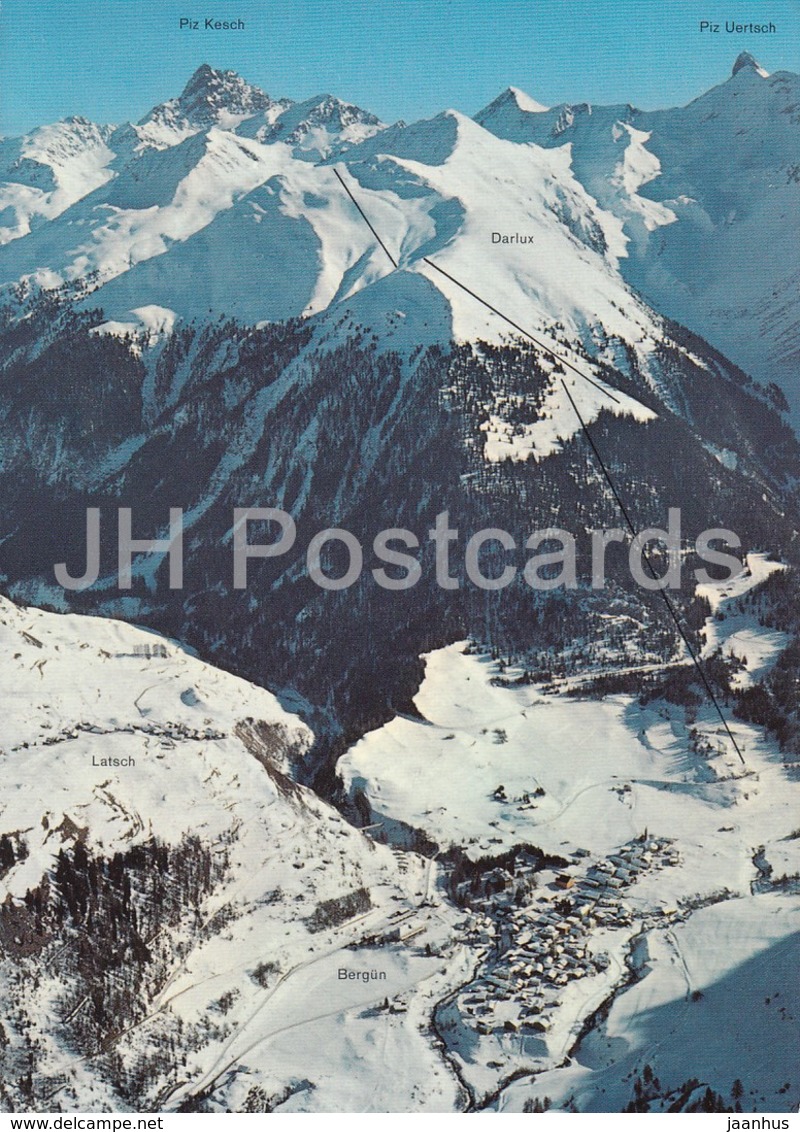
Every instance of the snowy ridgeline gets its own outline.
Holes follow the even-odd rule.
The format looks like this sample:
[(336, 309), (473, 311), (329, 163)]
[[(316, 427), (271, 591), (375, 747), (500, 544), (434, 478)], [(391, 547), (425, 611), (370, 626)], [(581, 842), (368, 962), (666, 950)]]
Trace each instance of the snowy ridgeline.
[[(770, 76), (752, 60), (738, 61), (732, 76), (685, 107), (646, 113), (630, 105), (545, 107), (511, 88), (471, 120), (451, 109), (423, 122), (385, 126), (372, 114), (327, 95), (297, 104), (271, 98), (232, 73), (201, 66), (180, 96), (157, 107), (140, 122), (113, 128), (73, 118), (0, 143), (0, 283), (70, 288), (106, 310), (105, 333), (163, 334), (176, 319), (236, 316), (249, 323), (347, 309), (379, 336), (410, 350), (421, 338), (505, 341), (512, 329), (435, 269), (443, 268), (528, 331), (564, 339), (622, 367), (628, 350), (644, 371), (664, 333), (661, 314), (682, 322), (763, 382), (781, 383), (790, 399), (796, 396), (790, 363), (797, 345), (796, 269), (791, 241), (784, 238), (785, 217), (797, 208), (797, 76), (784, 71)], [(376, 240), (342, 187), (341, 174), (386, 246)]]

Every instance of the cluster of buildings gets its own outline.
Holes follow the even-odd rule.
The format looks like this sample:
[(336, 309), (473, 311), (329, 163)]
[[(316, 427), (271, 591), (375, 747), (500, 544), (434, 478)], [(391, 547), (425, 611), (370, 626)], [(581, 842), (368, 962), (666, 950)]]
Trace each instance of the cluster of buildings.
[(26, 741), (11, 748), (12, 752), (40, 745), (50, 746), (78, 738), (82, 732), (92, 735), (111, 735), (123, 733), (140, 733), (144, 735), (157, 737), (162, 740), (161, 746), (174, 746), (174, 741), (208, 741), (225, 739), (227, 734), (209, 727), (199, 729), (188, 726), (180, 722), (172, 722), (161, 724), (153, 722), (129, 723), (117, 726), (103, 727), (83, 721), (73, 725), (63, 727), (53, 734), (43, 738), (40, 743)]
[[(644, 836), (593, 862), (586, 851), (578, 850), (563, 871), (536, 870), (535, 861), (524, 850), (505, 868), (495, 868), (483, 875), (478, 895), (467, 901), (473, 914), (469, 931), (471, 941), (486, 950), (478, 976), (459, 994), (458, 1009), (464, 1024), (483, 1035), (499, 1031), (544, 1035), (550, 1028), (552, 1015), (570, 982), (597, 974), (608, 968), (609, 959), (596, 944), (593, 948), (590, 936), (600, 930), (631, 927), (634, 918), (622, 898), (622, 891), (646, 871), (677, 865), (680, 859), (670, 840)], [(462, 899), (476, 887), (466, 882)]]

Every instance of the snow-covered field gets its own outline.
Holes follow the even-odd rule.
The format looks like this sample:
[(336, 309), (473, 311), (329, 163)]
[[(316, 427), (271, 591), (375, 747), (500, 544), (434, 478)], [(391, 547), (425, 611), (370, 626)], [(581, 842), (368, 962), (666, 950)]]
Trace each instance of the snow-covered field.
[[(460, 644), (430, 654), (415, 704), (420, 718), (399, 717), (359, 741), (339, 761), (339, 771), (348, 790), (365, 794), (377, 822), (397, 820), (423, 831), (443, 848), (459, 844), (476, 861), (525, 842), (569, 861), (580, 891), (585, 875), (584, 902), (607, 883), (597, 865), (613, 874), (621, 862), (609, 925), (584, 935), (591, 952), (576, 951), (573, 965), (586, 970), (560, 992), (560, 1006), (550, 1004), (546, 1032), (535, 1038), (503, 1030), (502, 1008), (487, 1036), (462, 1025), (453, 1006), (445, 1014), (454, 1054), (479, 1098), (500, 1088), (498, 1107), (518, 1108), (528, 1096), (564, 1102), (574, 1094), (579, 1108), (619, 1111), (632, 1099), (633, 1077), (647, 1062), (668, 1088), (677, 1088), (694, 1075), (725, 1095), (738, 1076), (752, 1093), (746, 1105), (782, 1110), (797, 1093), (795, 1052), (800, 1031), (800, 1003), (792, 967), (798, 959), (800, 782), (784, 764), (775, 744), (755, 728), (732, 718), (729, 723), (746, 762), (742, 766), (715, 716), (705, 709), (691, 726), (681, 711), (660, 700), (643, 707), (629, 695), (584, 700), (530, 686), (498, 686), (498, 664)], [(725, 608), (780, 566), (752, 555), (742, 573), (726, 585), (705, 587), (715, 613), (708, 623), (709, 644), (741, 654), (746, 629), (748, 677), (767, 666), (783, 643), (752, 616), (728, 615)], [(563, 896), (553, 874), (544, 874), (530, 910), (514, 920), (510, 941), (522, 940), (510, 978), (508, 998), (517, 1014), (536, 978), (523, 973), (541, 957), (548, 908)], [(618, 853), (644, 835), (667, 847), (663, 866), (628, 871)], [(580, 1023), (607, 998), (611, 1012), (576, 1046)], [(592, 975), (582, 956), (603, 951), (610, 957), (606, 971)], [(538, 1075), (504, 1091), (501, 1082), (525, 1067)], [(569, 1053), (568, 1068), (555, 1069)]]
[(759, 679), (769, 670), (779, 654), (789, 644), (790, 636), (778, 630), (771, 630), (759, 624), (752, 611), (745, 612), (735, 608), (735, 603), (775, 572), (784, 568), (780, 563), (768, 560), (764, 554), (750, 554), (745, 569), (727, 582), (698, 585), (696, 594), (709, 600), (713, 616), (706, 623), (704, 657), (721, 650), (723, 655), (736, 657), (744, 662), (745, 668), (734, 676), (734, 686), (748, 686)]

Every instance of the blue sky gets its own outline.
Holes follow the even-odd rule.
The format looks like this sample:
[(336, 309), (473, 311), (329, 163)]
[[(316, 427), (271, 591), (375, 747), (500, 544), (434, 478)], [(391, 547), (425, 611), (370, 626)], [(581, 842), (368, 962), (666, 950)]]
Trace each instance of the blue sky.
[[(0, 134), (14, 135), (73, 113), (106, 123), (139, 118), (154, 104), (179, 93), (192, 71), (202, 62), (235, 70), (273, 95), (300, 99), (328, 91), (371, 110), (387, 121), (428, 117), (449, 106), (472, 115), (508, 85), (518, 86), (546, 105), (564, 101), (631, 102), (646, 109), (683, 103), (727, 77), (738, 51), (751, 50), (768, 70), (800, 70), (800, 0), (529, 0), (247, 0), (220, 0), (199, 5), (195, 0), (3, 0), (0, 9)], [(778, 32), (769, 36), (700, 33), (699, 21), (775, 22)], [(206, 16), (245, 20), (244, 32), (181, 31), (180, 17), (202, 21)]]

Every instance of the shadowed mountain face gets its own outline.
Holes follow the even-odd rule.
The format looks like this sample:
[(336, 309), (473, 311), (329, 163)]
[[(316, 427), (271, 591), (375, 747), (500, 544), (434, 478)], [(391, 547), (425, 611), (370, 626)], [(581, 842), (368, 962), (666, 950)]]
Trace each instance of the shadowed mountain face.
[[(467, 536), (485, 527), (506, 527), (521, 549), (532, 530), (559, 524), (586, 542), (593, 527), (619, 527), (623, 517), (581, 428), (586, 425), (636, 527), (663, 526), (670, 506), (683, 509), (685, 545), (705, 528), (728, 527), (749, 547), (794, 557), (799, 446), (778, 411), (786, 404), (778, 387), (761, 388), (725, 356), (644, 300), (654, 242), (689, 230), (698, 207), (713, 226), (760, 225), (756, 191), (794, 138), (791, 115), (783, 114), (793, 76), (767, 76), (745, 59), (730, 80), (687, 107), (645, 115), (631, 107), (544, 107), (510, 90), (472, 121), (450, 110), (426, 121), (385, 127), (372, 115), (327, 95), (298, 104), (275, 101), (234, 74), (201, 66), (181, 95), (113, 133), (76, 120), (20, 141), (8, 151), (6, 195), (16, 220), (0, 250), (0, 277), (7, 282), (2, 344), (3, 572), (14, 594), (63, 606), (68, 597), (53, 584), (52, 564), (64, 560), (80, 575), (87, 506), (104, 508), (100, 581), (68, 599), (85, 609), (136, 618), (184, 637), (227, 666), (301, 694), (325, 734), (358, 733), (408, 698), (423, 650), (467, 634), (520, 655), (582, 639), (605, 641), (608, 594), (535, 592), (521, 580), (490, 594), (469, 583), (459, 554), (460, 587), (444, 590), (432, 575), (431, 529), (441, 511)], [(186, 589), (171, 592), (163, 560), (138, 559), (130, 593), (116, 586), (116, 507), (133, 507), (137, 529), (154, 537), (174, 506), (185, 511)], [(293, 515), (298, 531), (294, 555), (253, 563), (247, 593), (231, 588), (232, 508), (276, 505)], [(314, 534), (331, 526), (351, 529), (366, 552), (361, 579), (350, 591), (322, 592), (306, 575), (304, 553)], [(375, 586), (371, 550), (377, 532), (393, 526), (414, 531), (425, 568), (418, 586), (398, 593)], [(609, 569), (645, 651), (668, 657), (676, 631), (654, 596), (636, 591), (622, 556), (609, 552)], [(721, 137), (749, 180), (729, 185), (718, 163), (698, 181)], [(15, 154), (51, 173), (39, 187), (12, 181)], [(710, 240), (685, 261), (711, 281)], [(676, 280), (678, 250), (665, 247), (658, 269)], [(503, 566), (496, 543), (483, 551), (495, 575)]]
[[(621, 526), (622, 519), (549, 360), (536, 346), (433, 345), (410, 356), (378, 347), (357, 300), (314, 320), (279, 323), (254, 331), (231, 321), (126, 340), (90, 331), (98, 315), (40, 303), (25, 322), (7, 327), (2, 434), (6, 583), (17, 597), (140, 621), (190, 642), (222, 666), (297, 696), (325, 744), (364, 731), (406, 704), (419, 678), (419, 654), (467, 635), (518, 657), (573, 651), (578, 639), (586, 657), (624, 660), (632, 646), (656, 663), (676, 655), (677, 635), (657, 594), (644, 592), (629, 573), (626, 550), (608, 552), (608, 588), (591, 591), (590, 530)], [(686, 547), (705, 529), (723, 527), (738, 533), (745, 549), (767, 549), (789, 561), (796, 555), (798, 447), (792, 433), (738, 371), (701, 343), (670, 326), (658, 362), (669, 381), (658, 395), (635, 364), (623, 371), (581, 359), (595, 386), (562, 370), (637, 529), (665, 525), (669, 507), (680, 507)], [(235, 507), (276, 506), (293, 515), (297, 542), (287, 555), (249, 563), (247, 589), (233, 588), (232, 527)], [(163, 535), (170, 507), (182, 507), (185, 518), (184, 588), (171, 591), (164, 555), (137, 557), (129, 592), (118, 586), (116, 509), (133, 508), (135, 538)], [(522, 580), (526, 538), (555, 524), (578, 539), (577, 589), (539, 592)], [(333, 526), (352, 532), (363, 549), (363, 570), (355, 585), (338, 593), (322, 590), (309, 579), (305, 553), (314, 535)], [(519, 568), (514, 584), (492, 593), (480, 589), (465, 575), (465, 541), (489, 526), (510, 531), (519, 550), (508, 559)], [(381, 565), (372, 548), (377, 533), (401, 527), (418, 538), (422, 577), (401, 593), (377, 586), (371, 571)], [(101, 578), (86, 592), (67, 593), (55, 584), (53, 565), (64, 560), (75, 578), (85, 571), (86, 508), (101, 508)], [(398, 273), (392, 285), (408, 316), (447, 320), (448, 309), (437, 289), (416, 274)], [(438, 585), (430, 533), (444, 510), (460, 534), (451, 554), (455, 590)], [(324, 567), (335, 578), (348, 570), (342, 546), (330, 545)], [(506, 558), (490, 543), (481, 562), (488, 577), (500, 574)], [(692, 626), (693, 575), (687, 568), (681, 603)], [(249, 541), (274, 541), (276, 530), (254, 522)], [(314, 777), (323, 765), (319, 752), (301, 773)], [(66, 375), (54, 389), (46, 381), (53, 371)], [(721, 396), (728, 407), (723, 417), (714, 408)]]

